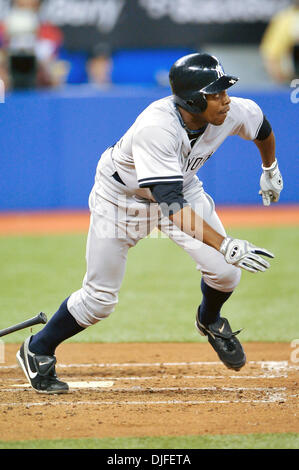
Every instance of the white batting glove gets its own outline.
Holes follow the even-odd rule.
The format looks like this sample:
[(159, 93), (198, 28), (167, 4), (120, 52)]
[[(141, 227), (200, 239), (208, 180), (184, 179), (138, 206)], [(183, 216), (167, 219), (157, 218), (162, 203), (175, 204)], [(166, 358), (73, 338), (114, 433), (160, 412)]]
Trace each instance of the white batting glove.
[(283, 188), (283, 180), (280, 172), (278, 166), (277, 159), (271, 166), (267, 168), (262, 165), (263, 172), (260, 179), (260, 189), (259, 194), (262, 195), (263, 205), (268, 206), (273, 202), (278, 202), (280, 195), (280, 193)]
[(265, 249), (257, 247), (245, 240), (233, 239), (227, 236), (223, 241), (220, 248), (220, 252), (224, 255), (226, 262), (234, 265), (250, 272), (255, 273), (259, 271), (265, 272), (271, 265), (259, 255), (266, 256), (273, 259), (275, 255)]

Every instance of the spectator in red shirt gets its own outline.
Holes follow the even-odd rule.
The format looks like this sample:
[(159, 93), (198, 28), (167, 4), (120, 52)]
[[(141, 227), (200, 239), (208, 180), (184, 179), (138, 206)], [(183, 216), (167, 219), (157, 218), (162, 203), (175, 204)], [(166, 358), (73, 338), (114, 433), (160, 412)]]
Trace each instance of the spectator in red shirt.
[(40, 0), (14, 0), (10, 11), (0, 26), (0, 76), (5, 83), (6, 87), (14, 89), (25, 88), (54, 87), (59, 85), (64, 82), (68, 70), (65, 62), (58, 60), (58, 51), (63, 42), (63, 33), (56, 27), (48, 23), (42, 23), (39, 18)]

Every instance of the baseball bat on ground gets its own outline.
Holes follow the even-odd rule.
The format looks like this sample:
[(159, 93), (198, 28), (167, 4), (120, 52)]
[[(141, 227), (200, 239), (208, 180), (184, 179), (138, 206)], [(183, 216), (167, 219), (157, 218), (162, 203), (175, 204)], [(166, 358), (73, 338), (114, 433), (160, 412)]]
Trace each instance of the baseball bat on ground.
[(41, 313), (30, 319), (12, 326), (2, 330), (0, 330), (0, 337), (7, 335), (22, 329), (38, 324), (45, 324), (47, 323), (47, 319), (46, 315), (42, 312)]

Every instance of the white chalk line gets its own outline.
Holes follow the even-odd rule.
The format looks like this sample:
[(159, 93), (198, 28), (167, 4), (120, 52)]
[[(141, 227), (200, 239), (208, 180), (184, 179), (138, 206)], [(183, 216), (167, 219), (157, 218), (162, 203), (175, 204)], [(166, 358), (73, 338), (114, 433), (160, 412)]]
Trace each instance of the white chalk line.
[[(158, 367), (181, 366), (206, 366), (220, 365), (225, 367), (221, 361), (198, 361), (196, 362), (164, 362), (142, 363), (83, 363), (61, 364), (57, 364), (57, 368), (87, 368), (93, 367), (104, 368), (141, 367)], [(255, 365), (259, 365), (263, 368), (275, 370), (279, 369), (283, 369), (287, 370), (290, 369), (299, 370), (299, 366), (289, 365), (288, 361), (248, 361), (247, 365), (248, 364)], [(15, 369), (19, 367), (18, 365), (9, 365), (7, 366), (0, 366), (0, 370), (11, 369)]]
[[(234, 379), (240, 380), (244, 379), (248, 380), (261, 379), (269, 379), (286, 378), (289, 376), (284, 373), (280, 374), (270, 375), (271, 374), (253, 375), (248, 376), (242, 375), (226, 375), (228, 376), (220, 375), (175, 375), (165, 374), (157, 376), (125, 376), (119, 377), (97, 376), (93, 376), (93, 380), (102, 380), (125, 381), (145, 381), (167, 379), (174, 379), (191, 380), (206, 379), (213, 380), (217, 379), (221, 380)], [(20, 377), (6, 378), (0, 379), (0, 385), (2, 381), (3, 383), (20, 381)], [(71, 377), (64, 377), (64, 380), (70, 380), (75, 378), (82, 379), (82, 376), (73, 376)]]
[(27, 408), (35, 406), (55, 406), (62, 405), (66, 406), (68, 405), (101, 406), (124, 405), (161, 405), (188, 405), (215, 404), (250, 403), (263, 404), (279, 402), (286, 402), (285, 398), (279, 394), (273, 394), (272, 396), (262, 400), (248, 400), (244, 399), (234, 400), (189, 400), (185, 401), (181, 400), (146, 401), (67, 401), (45, 402), (24, 402), (0, 403), (0, 407), (17, 407), (24, 406)]
[[(100, 392), (137, 392), (150, 392), (179, 391), (205, 391), (228, 392), (250, 391), (257, 392), (264, 392), (269, 393), (281, 391), (286, 391), (286, 387), (220, 387), (211, 386), (207, 387), (190, 387), (186, 386), (168, 387), (144, 387), (140, 386), (126, 387), (114, 387), (111, 386), (103, 388), (92, 388), (93, 391)], [(32, 387), (28, 384), (23, 384), (15, 388), (1, 389), (0, 391), (5, 392), (20, 392), (20, 391), (29, 389)], [(76, 391), (73, 388), (72, 391)]]
[[(216, 379), (252, 379), (275, 379), (283, 377), (287, 377), (287, 374), (273, 375), (264, 374), (260, 375), (252, 375), (248, 376), (242, 375), (234, 375), (230, 376), (218, 375), (174, 375), (164, 374), (157, 376), (123, 376), (119, 377), (97, 376), (93, 376), (93, 379), (98, 380), (103, 380), (126, 381), (134, 381), (170, 379), (182, 379), (186, 380), (209, 379), (213, 380)], [(15, 380), (19, 380), (19, 377), (14, 379), (8, 379), (11, 381)], [(0, 379), (0, 382), (5, 380)]]

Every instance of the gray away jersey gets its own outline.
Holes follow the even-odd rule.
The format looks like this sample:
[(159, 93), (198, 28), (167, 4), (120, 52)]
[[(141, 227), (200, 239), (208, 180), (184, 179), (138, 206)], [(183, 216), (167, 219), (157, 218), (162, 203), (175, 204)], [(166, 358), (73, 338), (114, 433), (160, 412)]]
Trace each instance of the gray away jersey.
[(116, 170), (128, 191), (146, 199), (153, 199), (149, 186), (157, 183), (178, 182), (183, 182), (184, 187), (188, 185), (199, 170), (228, 136), (237, 135), (247, 140), (255, 140), (263, 121), (263, 112), (253, 100), (231, 97), (230, 109), (223, 124), (216, 126), (209, 124), (204, 132), (197, 140), (192, 149), (186, 130), (182, 126), (174, 106), (172, 95), (154, 102), (141, 113), (134, 123), (112, 149), (108, 149), (101, 158), (98, 167), (96, 182), (100, 171), (110, 177)]

